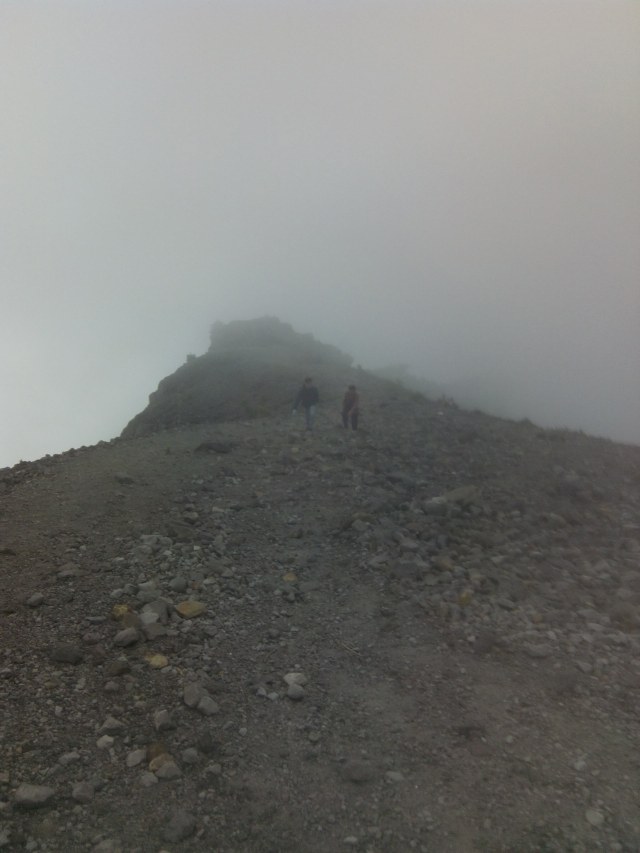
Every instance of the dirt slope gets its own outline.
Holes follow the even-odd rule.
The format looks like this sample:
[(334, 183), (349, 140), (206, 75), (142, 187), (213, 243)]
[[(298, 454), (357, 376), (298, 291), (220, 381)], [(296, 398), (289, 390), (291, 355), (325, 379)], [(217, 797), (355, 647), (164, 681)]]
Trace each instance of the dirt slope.
[(374, 853), (504, 851), (637, 851), (640, 847), (638, 738), (640, 558), (640, 449), (472, 414), (404, 396), (394, 401), (373, 386), (363, 401), (363, 428), (357, 435), (340, 429), (336, 408), (325, 403), (313, 435), (289, 415), (170, 430), (102, 445), (6, 471), (0, 501), (0, 849), (33, 851), (215, 851), (219, 853), (328, 853), (350, 848)]

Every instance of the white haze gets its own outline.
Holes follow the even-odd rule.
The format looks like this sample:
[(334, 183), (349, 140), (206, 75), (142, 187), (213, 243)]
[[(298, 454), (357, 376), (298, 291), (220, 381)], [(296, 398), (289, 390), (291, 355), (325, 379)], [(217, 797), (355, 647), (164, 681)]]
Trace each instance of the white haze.
[(116, 436), (162, 378), (180, 365), (188, 352), (205, 352), (210, 323), (272, 314), (349, 352), (365, 367), (402, 362), (433, 381), (465, 385), (505, 415), (640, 443), (640, 50), (640, 5), (636, 2), (435, 0), (386, 2), (239, 0), (111, 0), (104, 2), (6, 0), (0, 5), (1, 105), (0, 285), (2, 298), (0, 466)]

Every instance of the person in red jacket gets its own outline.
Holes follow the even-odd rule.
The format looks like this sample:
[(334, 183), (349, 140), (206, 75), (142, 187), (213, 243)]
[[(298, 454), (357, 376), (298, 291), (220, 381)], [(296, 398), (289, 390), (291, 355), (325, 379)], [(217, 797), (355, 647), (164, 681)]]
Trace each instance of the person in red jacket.
[(357, 430), (358, 426), (359, 408), (359, 397), (355, 385), (349, 385), (343, 399), (342, 410), (342, 419), (344, 428), (349, 428), (349, 424), (353, 430)]

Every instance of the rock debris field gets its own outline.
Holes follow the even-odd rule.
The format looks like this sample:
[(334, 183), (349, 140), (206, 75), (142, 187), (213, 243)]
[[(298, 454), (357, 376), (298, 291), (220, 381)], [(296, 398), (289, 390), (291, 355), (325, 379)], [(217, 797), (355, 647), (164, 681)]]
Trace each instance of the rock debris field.
[(640, 632), (640, 450), (574, 433), (518, 424), (409, 396), (399, 406), (373, 396), (364, 400), (361, 432), (340, 429), (336, 412), (321, 408), (317, 431), (307, 435), (300, 420), (277, 417), (166, 430), (144, 437), (99, 444), (0, 471), (0, 849), (11, 851), (199, 851), (263, 853), (534, 851), (640, 851)]

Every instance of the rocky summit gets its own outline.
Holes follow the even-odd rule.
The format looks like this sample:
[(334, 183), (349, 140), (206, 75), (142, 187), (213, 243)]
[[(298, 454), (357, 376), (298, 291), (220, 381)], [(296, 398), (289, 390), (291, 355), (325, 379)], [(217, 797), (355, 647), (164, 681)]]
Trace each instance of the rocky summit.
[[(270, 322), (215, 329), (210, 353), (189, 361), (163, 384), (121, 438), (0, 471), (0, 849), (11, 851), (322, 853), (353, 849), (365, 853), (491, 853), (495, 851), (637, 851), (640, 847), (640, 760), (640, 449), (574, 433), (501, 420), (409, 393), (352, 366), (348, 358)], [(317, 425), (311, 433), (291, 410), (292, 397), (307, 372), (321, 391)], [(349, 381), (361, 392), (361, 430), (344, 431), (339, 414), (341, 394)]]

